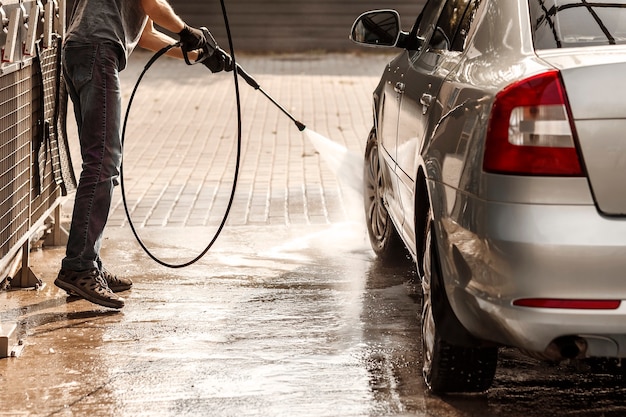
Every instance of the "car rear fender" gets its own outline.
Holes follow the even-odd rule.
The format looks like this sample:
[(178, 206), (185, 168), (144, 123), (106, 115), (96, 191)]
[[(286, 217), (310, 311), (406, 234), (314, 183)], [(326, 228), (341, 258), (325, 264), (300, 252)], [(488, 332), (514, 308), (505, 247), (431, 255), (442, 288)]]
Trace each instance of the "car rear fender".
[(426, 237), (429, 227), (433, 227), (431, 238), (434, 256), (441, 274), (436, 274), (437, 282), (432, 282), (433, 300), (433, 314), (436, 325), (441, 332), (442, 339), (455, 346), (473, 347), (482, 346), (486, 343), (472, 336), (463, 326), (452, 309), (446, 290), (445, 280), (443, 274), (450, 269), (443, 266), (440, 254), (447, 252), (446, 245), (441, 243), (446, 241), (445, 235), (442, 233), (443, 229), (438, 224), (437, 220), (432, 217), (432, 213), (437, 210), (436, 206), (441, 204), (434, 201), (430, 197), (442, 194), (432, 188), (442, 187), (435, 182), (427, 180), (424, 167), (420, 167), (416, 176), (415, 223), (417, 266), (419, 276), (422, 277), (424, 272), (424, 261)]

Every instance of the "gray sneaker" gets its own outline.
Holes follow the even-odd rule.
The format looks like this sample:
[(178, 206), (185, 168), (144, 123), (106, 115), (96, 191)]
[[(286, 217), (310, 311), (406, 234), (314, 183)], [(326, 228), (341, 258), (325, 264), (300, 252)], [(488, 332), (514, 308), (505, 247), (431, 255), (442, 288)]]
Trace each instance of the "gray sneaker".
[(83, 271), (73, 271), (61, 269), (54, 283), (58, 287), (71, 294), (77, 295), (93, 303), (106, 307), (118, 309), (124, 307), (124, 299), (113, 293), (100, 273), (97, 268)]
[(133, 284), (131, 280), (127, 278), (117, 276), (108, 271), (106, 268), (102, 268), (101, 273), (102, 276), (105, 280), (109, 288), (114, 292), (119, 292), (129, 290)]

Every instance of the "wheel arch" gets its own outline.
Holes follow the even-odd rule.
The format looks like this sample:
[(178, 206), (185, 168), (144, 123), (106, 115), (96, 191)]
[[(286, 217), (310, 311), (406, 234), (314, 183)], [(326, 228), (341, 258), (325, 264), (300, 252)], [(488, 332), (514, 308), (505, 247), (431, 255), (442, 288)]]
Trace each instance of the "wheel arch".
[(425, 241), (426, 233), (431, 211), (429, 194), (428, 189), (426, 175), (422, 167), (420, 167), (416, 176), (415, 193), (415, 211), (414, 209), (415, 218), (416, 252), (418, 275), (422, 276), (424, 271), (423, 264), (424, 266)]
[[(440, 247), (439, 237), (443, 235), (437, 230), (437, 223), (434, 219), (432, 213), (433, 208), (432, 203), (431, 192), (428, 186), (428, 180), (425, 170), (420, 167), (416, 176), (415, 193), (415, 219), (416, 249), (417, 259), (416, 265), (419, 277), (423, 277), (424, 271), (424, 261), (426, 238), (429, 227), (435, 228), (431, 233), (432, 250), (440, 264)], [(450, 303), (446, 292), (441, 265), (439, 265), (440, 273), (436, 275), (436, 281), (430, 284), (437, 303), (437, 307), (433, 309), (433, 317), (437, 326), (441, 329), (441, 335), (443, 339), (452, 344), (460, 346), (473, 347), (484, 345), (485, 342), (475, 337), (461, 324)]]

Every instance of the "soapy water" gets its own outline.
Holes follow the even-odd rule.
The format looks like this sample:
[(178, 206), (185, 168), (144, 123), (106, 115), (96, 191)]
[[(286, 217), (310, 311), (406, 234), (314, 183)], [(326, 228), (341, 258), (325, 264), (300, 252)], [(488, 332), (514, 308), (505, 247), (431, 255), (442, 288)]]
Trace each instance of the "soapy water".
[(322, 159), (335, 175), (340, 183), (361, 195), (363, 191), (363, 172), (364, 166), (363, 161), (363, 157), (357, 153), (349, 150), (345, 147), (322, 135), (306, 127), (303, 131)]

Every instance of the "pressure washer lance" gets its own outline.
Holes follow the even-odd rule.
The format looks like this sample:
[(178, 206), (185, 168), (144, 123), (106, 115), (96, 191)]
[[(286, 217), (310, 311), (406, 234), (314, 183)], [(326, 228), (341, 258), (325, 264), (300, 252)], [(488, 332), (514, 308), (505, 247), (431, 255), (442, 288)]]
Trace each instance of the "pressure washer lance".
[[(248, 85), (259, 91), (290, 119), (294, 122), (297, 127), (302, 133), (307, 127), (299, 121), (267, 93), (262, 89), (258, 82), (237, 63), (236, 64), (234, 70)], [(206, 27), (200, 27), (207, 40), (211, 41), (212, 45), (207, 42), (197, 60), (192, 63), (189, 59), (186, 51), (182, 50), (186, 64), (191, 65), (201, 63), (214, 53), (222, 53), (232, 63), (231, 56), (219, 47), (215, 39)]]

